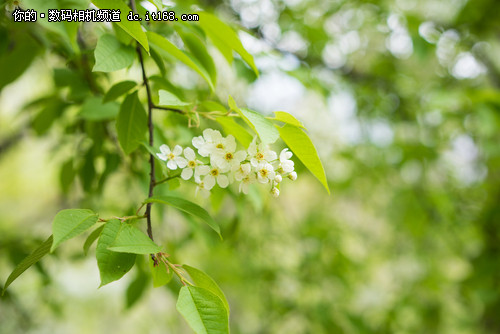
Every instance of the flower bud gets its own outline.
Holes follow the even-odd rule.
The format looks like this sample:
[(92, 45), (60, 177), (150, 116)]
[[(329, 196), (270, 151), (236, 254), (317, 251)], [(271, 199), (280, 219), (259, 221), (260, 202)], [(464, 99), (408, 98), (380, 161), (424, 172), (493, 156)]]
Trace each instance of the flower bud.
[(288, 176), (289, 179), (293, 181), (295, 181), (297, 178), (297, 174), (294, 170), (293, 172), (291, 172)]
[(282, 182), (282, 176), (278, 174), (278, 175), (275, 176), (274, 180), (277, 184), (278, 183)]
[(275, 187), (274, 186), (271, 190), (271, 192), (272, 196), (276, 198), (278, 197), (280, 193), (279, 189), (278, 189)]

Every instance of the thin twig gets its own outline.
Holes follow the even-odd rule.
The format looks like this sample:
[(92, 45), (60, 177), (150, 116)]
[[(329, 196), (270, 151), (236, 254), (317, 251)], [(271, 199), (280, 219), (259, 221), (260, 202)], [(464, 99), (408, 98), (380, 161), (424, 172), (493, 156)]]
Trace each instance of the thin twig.
[(169, 107), (158, 106), (156, 105), (152, 105), (152, 108), (157, 109), (165, 110), (174, 112), (182, 114), (185, 114), (185, 110), (184, 112), (183, 110)]

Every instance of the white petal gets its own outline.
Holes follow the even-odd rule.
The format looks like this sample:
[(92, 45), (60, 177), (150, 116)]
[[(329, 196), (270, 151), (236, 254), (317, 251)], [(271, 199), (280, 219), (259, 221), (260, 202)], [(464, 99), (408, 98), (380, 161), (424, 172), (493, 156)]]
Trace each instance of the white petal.
[(192, 176), (193, 174), (193, 170), (190, 168), (185, 168), (182, 170), (181, 177), (181, 178), (185, 180), (189, 180)]
[(167, 163), (167, 168), (172, 169), (170, 170), (174, 170), (177, 169), (177, 165), (175, 161), (173, 160), (169, 160)]
[(159, 148), (162, 154), (167, 155), (171, 153), (169, 146), (168, 146), (165, 144), (164, 144), (159, 147)]
[(268, 161), (272, 161), (277, 159), (277, 155), (276, 152), (269, 150), (264, 152), (264, 159)]
[(199, 176), (201, 175), (205, 175), (209, 173), (210, 169), (210, 167), (206, 165), (201, 165), (203, 166), (199, 166), (195, 167), (195, 175)]
[(227, 176), (225, 175), (219, 175), (217, 178), (217, 182), (221, 188), (225, 188), (229, 185), (229, 181)]
[(199, 149), (205, 144), (205, 141), (202, 136), (198, 136), (193, 138), (192, 141), (193, 146)]
[(161, 160), (165, 161), (167, 160), (167, 156), (165, 154), (161, 153), (157, 153), (158, 158)]
[(187, 166), (187, 160), (185, 158), (178, 156), (177, 155), (174, 159), (177, 164), (180, 168), (183, 168)]
[(178, 156), (182, 154), (182, 147), (180, 145), (176, 145), (173, 150), (173, 154), (176, 156)]
[(230, 135), (228, 135), (225, 141), (226, 141), (226, 151), (232, 152), (231, 153), (235, 151), (236, 147), (236, 142), (234, 136)]
[(192, 148), (188, 147), (187, 146), (184, 150), (184, 156), (190, 161), (195, 160), (196, 156), (194, 150)]
[(203, 180), (203, 181), (205, 188), (205, 189), (209, 190), (212, 189), (215, 184), (215, 178), (211, 175), (207, 175)]
[(292, 172), (294, 169), (294, 162), (290, 160), (289, 160), (282, 162), (281, 166), (282, 166), (283, 171), (286, 173)]
[(288, 148), (286, 148), (282, 150), (279, 157), (279, 160), (282, 161), (282, 162), (291, 158), (293, 154), (291, 154), (293, 153), (288, 151)]
[(247, 153), (245, 151), (241, 150), (237, 152), (234, 155), (234, 160), (235, 160), (239, 163), (244, 160), (246, 159)]

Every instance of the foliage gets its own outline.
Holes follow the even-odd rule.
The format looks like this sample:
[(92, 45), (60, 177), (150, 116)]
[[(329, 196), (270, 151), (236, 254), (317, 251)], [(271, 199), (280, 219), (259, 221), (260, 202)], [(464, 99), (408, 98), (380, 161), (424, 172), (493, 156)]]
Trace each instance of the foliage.
[[(0, 331), (13, 332), (57, 328), (58, 319), (70, 319), (74, 330), (101, 332), (104, 313), (117, 331), (131, 332), (139, 330), (193, 332), (179, 319), (176, 307), (195, 331), (227, 331), (226, 320), (234, 333), (500, 333), (499, 257), (500, 131), (498, 0), (465, 1), (249, 1), (225, 1), (177, 1), (173, 8), (151, 0), (155, 7), (180, 13), (200, 13), (199, 22), (127, 22), (110, 26), (99, 23), (13, 23), (11, 14), (2, 15), (0, 26), (0, 84), (3, 109), (13, 111), (0, 116), (0, 153), (1, 193), (0, 244), (5, 255), (0, 270), (8, 287), (0, 305)], [(268, 194), (269, 186), (250, 188), (248, 195), (239, 194), (238, 187), (212, 188), (209, 200), (194, 196), (195, 182), (182, 180), (157, 157), (161, 145), (188, 147), (208, 127), (233, 136), (243, 148), (248, 148), (255, 136), (279, 149), (288, 146), (293, 152), (298, 181), (282, 185), (278, 200)], [(70, 288), (69, 272), (88, 262), (94, 244), (103, 287), (86, 299)], [(98, 221), (73, 221), (75, 229), (61, 231), (69, 238), (39, 262), (53, 244), (48, 227), (58, 211), (79, 208), (99, 213)], [(50, 1), (54, 8), (87, 8), (88, 1)], [(84, 284), (99, 275), (82, 269), (78, 290), (93, 291)], [(125, 8), (125, 1), (95, 1), (97, 8)], [(154, 242), (147, 236), (147, 203), (153, 203), (151, 217)], [(23, 6), (43, 10), (45, 1), (21, 1)], [(162, 182), (149, 194), (151, 166), (155, 183)], [(16, 88), (25, 92), (16, 104), (12, 95)], [(113, 287), (124, 288), (114, 294), (124, 300), (107, 297)], [(149, 4), (137, 2), (137, 10), (142, 16)], [(152, 131), (147, 117), (151, 106), (154, 112)], [(131, 317), (112, 310), (126, 306)], [(45, 170), (58, 170), (57, 178)], [(218, 319), (213, 328), (207, 318)], [(53, 188), (59, 178), (60, 190)]]

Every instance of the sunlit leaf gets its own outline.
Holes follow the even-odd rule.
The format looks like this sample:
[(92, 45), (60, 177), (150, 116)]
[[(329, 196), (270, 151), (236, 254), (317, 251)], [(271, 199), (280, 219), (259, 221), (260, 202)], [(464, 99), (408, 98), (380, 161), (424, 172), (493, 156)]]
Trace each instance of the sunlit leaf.
[(53, 243), (50, 251), (52, 252), (63, 242), (80, 234), (95, 224), (98, 219), (98, 215), (92, 211), (87, 209), (67, 209), (59, 212), (55, 217), (52, 225), (53, 235)]
[(214, 280), (204, 272), (196, 268), (192, 267), (188, 265), (182, 265), (183, 269), (187, 272), (192, 279), (193, 283), (198, 287), (203, 288), (208, 290), (214, 294), (219, 297), (226, 307), (228, 314), (230, 309), (226, 298), (223, 292)]
[(177, 48), (175, 45), (162, 36), (153, 32), (147, 32), (147, 36), (150, 42), (155, 45), (161, 50), (174, 57), (185, 64), (198, 73), (206, 80), (212, 90), (214, 90), (215, 85), (211, 78), (209, 74), (197, 60), (191, 56)]
[(123, 1), (119, 0), (92, 0), (92, 3), (97, 7), (101, 9), (120, 9), (120, 21), (115, 23), (118, 25), (141, 44), (148, 53), (149, 51), (148, 40), (145, 33), (142, 29), (140, 23), (137, 21), (131, 21), (127, 19), (127, 16), (131, 10)]
[(238, 36), (234, 30), (211, 13), (203, 12), (198, 14), (200, 17), (199, 24), (205, 31), (210, 38), (223, 54), (227, 53), (227, 47), (232, 49), (238, 53), (242, 58), (254, 71), (257, 76), (259, 75), (252, 56), (244, 48)]
[(261, 114), (246, 108), (239, 108), (236, 104), (233, 98), (229, 96), (228, 104), (232, 110), (236, 111), (245, 122), (256, 132), (263, 143), (270, 144), (275, 142), (280, 136), (278, 131), (275, 127), (272, 122), (267, 119)]
[(190, 286), (183, 286), (180, 291), (176, 307), (194, 331), (199, 334), (222, 334), (229, 333), (228, 312), (221, 299), (207, 289)]
[(280, 111), (276, 111), (275, 113), (274, 111), (275, 117), (273, 118), (268, 118), (268, 119), (285, 123), (298, 127), (303, 128), (305, 129), (303, 124), (292, 115), (286, 112)]
[(159, 106), (180, 107), (192, 104), (187, 102), (182, 101), (175, 95), (165, 90), (159, 90)]
[(111, 72), (115, 71), (131, 66), (135, 58), (135, 51), (133, 47), (124, 45), (117, 40), (113, 35), (108, 34), (104, 34), (100, 36), (94, 53), (95, 55), (95, 64), (92, 71)]
[(219, 124), (221, 124), (225, 132), (234, 136), (244, 147), (248, 147), (252, 140), (252, 137), (244, 127), (239, 124), (231, 117), (217, 117), (216, 120)]
[(107, 249), (117, 252), (131, 253), (138, 254), (153, 254), (161, 251), (161, 248), (154, 243), (149, 237), (137, 228), (127, 223), (122, 223), (119, 231), (117, 236), (114, 241), (110, 245)]
[(324, 169), (314, 146), (308, 135), (300, 128), (287, 124), (282, 127), (278, 127), (279, 133), (281, 137), (286, 144), (308, 169), (321, 183), (324, 186), (328, 193), (330, 193)]

